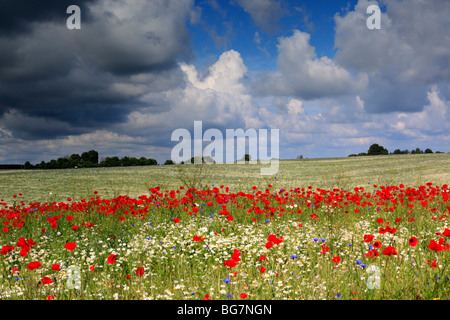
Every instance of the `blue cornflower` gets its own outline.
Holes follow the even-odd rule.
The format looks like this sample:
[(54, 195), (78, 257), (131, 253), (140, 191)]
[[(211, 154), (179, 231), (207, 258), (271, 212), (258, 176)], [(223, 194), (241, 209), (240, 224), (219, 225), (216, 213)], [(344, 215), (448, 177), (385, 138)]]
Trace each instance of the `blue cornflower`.
[(227, 299), (231, 298), (233, 296), (231, 294), (227, 294)]
[(268, 223), (271, 221), (267, 220), (264, 222)]
[(363, 268), (365, 268), (367, 266), (364, 264), (359, 265)]
[(231, 282), (232, 281), (228, 278), (226, 278), (222, 281), (227, 284)]
[(289, 257), (293, 259), (299, 258), (298, 257), (298, 256), (294, 254), (293, 254)]
[(362, 260), (358, 260), (357, 258), (356, 262), (359, 266), (362, 262)]
[(351, 244), (350, 242), (348, 245), (349, 247), (353, 245)]
[(147, 237), (147, 240), (151, 240), (151, 237)]
[(342, 295), (338, 292), (336, 296), (335, 297), (335, 298), (340, 299), (342, 298)]
[(318, 238), (316, 238), (312, 239), (316, 242), (318, 241)]
[(324, 238), (319, 239), (323, 242), (325, 242), (327, 240)]
[(19, 279), (19, 277), (17, 277), (13, 280), (18, 281)]

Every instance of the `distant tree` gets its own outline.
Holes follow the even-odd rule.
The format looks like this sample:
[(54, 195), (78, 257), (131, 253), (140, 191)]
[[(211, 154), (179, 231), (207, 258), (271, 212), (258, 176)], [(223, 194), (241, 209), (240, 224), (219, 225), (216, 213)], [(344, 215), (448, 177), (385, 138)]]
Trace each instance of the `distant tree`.
[(147, 159), (145, 157), (141, 157), (138, 162), (139, 167), (140, 166), (144, 166), (147, 165)]
[(251, 160), (251, 156), (249, 154), (245, 154), (244, 158), (245, 162), (249, 162)]
[(166, 160), (164, 164), (165, 165), (172, 165), (175, 163), (171, 160)]
[(359, 153), (358, 156), (367, 156), (367, 153), (361, 152), (363, 153)]
[(35, 167), (28, 161), (26, 161), (24, 165), (24, 169), (32, 169)]
[(351, 154), (347, 157), (356, 157), (358, 155), (356, 154)]
[(36, 167), (39, 169), (46, 169), (46, 165), (45, 161), (41, 161), (39, 165)]
[(434, 152), (437, 154), (442, 154), (444, 152), (438, 151)]
[(433, 151), (429, 148), (427, 148), (424, 152), (424, 153), (429, 154), (433, 153)]
[(130, 163), (130, 158), (128, 156), (124, 156), (120, 161), (121, 161), (121, 165), (124, 166), (128, 166), (132, 165)]
[(148, 160), (147, 158), (147, 165), (156, 165), (158, 164), (156, 160), (154, 159), (149, 158)]
[(46, 168), (51, 169), (57, 169), (57, 161), (53, 159), (51, 160), (46, 164)]
[(98, 163), (98, 152), (94, 150), (91, 150), (87, 152), (83, 152), (81, 156), (81, 161), (86, 162), (90, 162), (93, 164), (97, 165)]
[(135, 157), (130, 157), (129, 162), (130, 160), (130, 165), (133, 166), (138, 166), (139, 164), (139, 160)]
[(388, 154), (388, 150), (384, 148), (384, 147), (377, 144), (372, 144), (369, 148), (369, 149), (367, 153), (369, 155), (383, 155)]
[(116, 156), (112, 157), (106, 157), (99, 165), (99, 166), (104, 167), (114, 167), (121, 166), (121, 162), (119, 158)]
[(419, 148), (414, 149), (416, 150), (411, 151), (412, 154), (423, 154), (423, 151)]

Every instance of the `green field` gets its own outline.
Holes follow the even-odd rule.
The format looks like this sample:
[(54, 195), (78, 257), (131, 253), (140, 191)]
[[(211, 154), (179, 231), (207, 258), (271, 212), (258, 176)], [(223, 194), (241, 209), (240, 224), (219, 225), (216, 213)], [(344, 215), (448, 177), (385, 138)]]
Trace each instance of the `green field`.
[[(349, 188), (361, 186), (367, 189), (371, 184), (388, 185), (401, 183), (411, 186), (418, 186), (430, 181), (438, 185), (450, 182), (450, 154), (418, 154), (414, 155), (367, 156), (363, 157), (292, 160), (281, 160), (278, 173), (274, 176), (260, 176), (261, 165), (237, 164), (208, 165), (207, 171), (203, 173), (201, 183), (205, 186), (224, 185), (235, 191), (244, 191), (255, 185), (262, 187), (269, 183), (278, 188), (290, 188), (310, 186), (324, 188), (336, 187)], [(8, 203), (12, 203), (13, 195), (23, 193), (22, 201), (29, 202), (65, 201), (68, 196), (75, 200), (90, 197), (95, 189), (105, 198), (126, 195), (134, 197), (148, 193), (148, 188), (159, 186), (164, 190), (179, 187), (182, 183), (176, 166), (148, 166), (142, 167), (93, 168), (85, 169), (41, 170), (0, 170), (0, 197)], [(192, 174), (187, 172), (187, 176)]]

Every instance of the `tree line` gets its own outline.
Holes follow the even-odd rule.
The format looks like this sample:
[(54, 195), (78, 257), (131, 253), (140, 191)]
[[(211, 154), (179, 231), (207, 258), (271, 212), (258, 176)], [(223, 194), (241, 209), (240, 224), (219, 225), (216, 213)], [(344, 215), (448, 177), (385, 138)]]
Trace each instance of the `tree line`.
[(47, 162), (41, 161), (39, 164), (33, 165), (28, 161), (24, 163), (24, 169), (57, 169), (80, 168), (103, 167), (139, 166), (158, 165), (157, 161), (154, 159), (142, 157), (138, 158), (125, 156), (121, 158), (116, 156), (112, 157), (106, 157), (99, 162), (99, 156), (98, 152), (94, 150), (90, 150), (81, 154), (73, 154), (69, 156), (61, 157), (57, 159), (53, 159)]
[[(417, 148), (411, 151), (407, 149), (403, 150), (397, 149), (390, 153), (387, 149), (380, 145), (376, 144), (372, 144), (369, 148), (367, 152), (368, 153), (363, 152), (358, 154), (350, 154), (349, 157), (362, 156), (380, 155), (397, 154), (430, 154), (435, 153), (429, 148), (423, 150), (419, 149), (421, 148)], [(444, 152), (438, 151), (434, 152), (437, 153), (442, 153)]]

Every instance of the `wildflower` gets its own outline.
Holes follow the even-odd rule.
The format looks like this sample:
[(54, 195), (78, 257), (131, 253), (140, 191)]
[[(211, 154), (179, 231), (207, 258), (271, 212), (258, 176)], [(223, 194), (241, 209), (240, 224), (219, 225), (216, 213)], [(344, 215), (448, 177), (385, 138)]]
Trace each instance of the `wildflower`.
[(342, 259), (338, 256), (336, 256), (332, 258), (332, 261), (335, 263), (339, 263), (341, 260)]
[(41, 263), (39, 262), (30, 262), (27, 267), (29, 270), (33, 270), (38, 268), (41, 267)]
[(55, 282), (48, 277), (46, 276), (41, 279), (41, 283), (44, 285), (54, 283), (52, 282)]
[(108, 260), (108, 264), (114, 264), (116, 261), (116, 255), (112, 254), (108, 257), (107, 262)]
[(385, 255), (397, 255), (397, 252), (395, 251), (395, 247), (389, 246), (385, 248), (382, 253)]
[(136, 271), (136, 275), (140, 277), (142, 277), (144, 273), (145, 272), (144, 267), (138, 267)]
[(409, 245), (414, 247), (415, 246), (416, 246), (418, 242), (417, 238), (413, 236), (413, 238), (412, 236), (409, 240)]
[(74, 242), (69, 242), (65, 244), (64, 248), (70, 251), (73, 251), (75, 249), (76, 245), (76, 243)]

